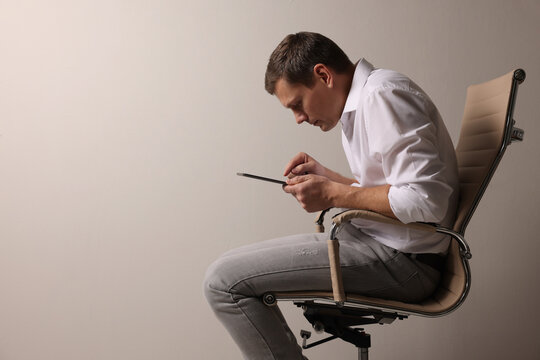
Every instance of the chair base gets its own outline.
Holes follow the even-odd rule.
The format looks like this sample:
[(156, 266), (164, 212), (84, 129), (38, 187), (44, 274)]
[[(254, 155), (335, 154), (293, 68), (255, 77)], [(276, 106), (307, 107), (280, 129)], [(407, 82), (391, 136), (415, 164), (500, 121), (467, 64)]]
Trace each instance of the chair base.
[[(325, 339), (310, 344), (306, 344), (307, 340), (311, 336), (310, 332), (302, 330), (301, 335), (303, 339), (303, 343), (302, 348), (307, 349), (329, 341), (338, 338), (355, 345), (358, 349), (358, 360), (368, 360), (368, 352), (371, 345), (371, 339), (370, 334), (366, 333), (363, 328), (354, 327), (358, 326), (381, 323), (381, 317), (371, 311), (364, 311), (356, 309), (352, 310), (346, 308), (310, 302), (297, 302), (296, 305), (303, 308), (306, 319), (310, 322), (316, 331), (324, 331), (332, 335)], [(403, 316), (395, 314), (394, 319), (403, 319)], [(388, 314), (385, 314), (384, 323), (388, 323)]]
[[(357, 346), (358, 352), (358, 360), (368, 360), (369, 355), (370, 339), (370, 334), (365, 333), (362, 328), (358, 328), (352, 336), (356, 337), (354, 343), (361, 343), (363, 345)], [(326, 342), (327, 342), (335, 339), (339, 337), (334, 335), (319, 341), (306, 345), (306, 341), (311, 335), (310, 331), (301, 330), (301, 335), (303, 339), (303, 343), (302, 348), (307, 349), (314, 347)]]

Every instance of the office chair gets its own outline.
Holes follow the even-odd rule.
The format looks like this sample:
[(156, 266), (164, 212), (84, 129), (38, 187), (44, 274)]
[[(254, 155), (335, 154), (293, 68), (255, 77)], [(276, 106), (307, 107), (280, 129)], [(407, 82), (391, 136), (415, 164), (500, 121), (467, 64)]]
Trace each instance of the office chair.
[[(328, 243), (332, 292), (281, 292), (264, 294), (262, 301), (270, 307), (280, 301), (290, 301), (303, 309), (304, 315), (316, 331), (324, 331), (332, 335), (328, 338), (306, 345), (310, 332), (302, 330), (303, 348), (307, 349), (336, 338), (352, 343), (358, 348), (358, 360), (367, 360), (371, 337), (360, 326), (372, 324), (388, 324), (397, 319), (402, 320), (411, 315), (434, 317), (446, 315), (457, 309), (467, 297), (471, 284), (471, 274), (469, 266), (471, 252), (464, 236), (465, 230), (508, 145), (515, 141), (523, 141), (524, 131), (514, 126), (513, 114), (518, 86), (526, 79), (524, 70), (519, 69), (487, 82), (469, 86), (459, 140), (456, 149), (460, 187), (460, 195), (455, 222), (451, 229), (436, 224), (420, 223), (403, 224), (399, 221), (374, 212), (363, 210), (348, 210), (334, 216)], [(343, 287), (339, 257), (339, 242), (336, 235), (341, 225), (355, 218), (362, 218), (412, 229), (447, 234), (452, 238), (439, 286), (429, 298), (414, 304), (376, 298), (346, 292)], [(318, 232), (324, 232), (323, 220), (326, 210), (320, 213), (316, 221)]]

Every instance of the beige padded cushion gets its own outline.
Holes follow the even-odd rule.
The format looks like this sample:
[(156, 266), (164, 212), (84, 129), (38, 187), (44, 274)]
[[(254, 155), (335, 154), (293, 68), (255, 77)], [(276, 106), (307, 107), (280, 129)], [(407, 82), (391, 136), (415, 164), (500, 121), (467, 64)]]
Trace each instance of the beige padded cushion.
[[(513, 75), (513, 71), (505, 75), (484, 83), (470, 86), (467, 90), (467, 96), (459, 141), (456, 149), (460, 186), (460, 197), (456, 220), (453, 229), (458, 232), (464, 231), (463, 225), (473, 207), (480, 188), (487, 176), (502, 145)], [(457, 242), (452, 241), (440, 286), (431, 297), (418, 304), (412, 304), (375, 298), (352, 294), (347, 294), (347, 301), (359, 303), (363, 305), (393, 309), (407, 313), (413, 313), (429, 316), (437, 316), (451, 310), (459, 303), (466, 289), (467, 278), (464, 264), (461, 259)], [(332, 299), (332, 292), (290, 292), (281, 294), (275, 294), (278, 298), (282, 297), (295, 298), (308, 298), (316, 296)], [(388, 223), (395, 223), (395, 220), (363, 210), (359, 210), (356, 215), (362, 217), (366, 217)], [(339, 222), (351, 220), (352, 215), (338, 219)], [(418, 226), (425, 229), (430, 226), (422, 224)]]

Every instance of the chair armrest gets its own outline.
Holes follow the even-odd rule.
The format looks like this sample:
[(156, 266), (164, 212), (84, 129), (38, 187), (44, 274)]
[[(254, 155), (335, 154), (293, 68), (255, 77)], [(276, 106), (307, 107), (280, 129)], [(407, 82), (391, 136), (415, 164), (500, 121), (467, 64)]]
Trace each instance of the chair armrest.
[[(344, 223), (356, 218), (361, 218), (388, 224), (395, 225), (410, 229), (424, 231), (434, 233), (438, 232), (446, 234), (457, 240), (460, 247), (461, 255), (467, 260), (471, 258), (470, 248), (462, 235), (452, 230), (440, 226), (436, 224), (422, 223), (412, 223), (406, 224), (396, 219), (368, 210), (354, 210), (347, 210), (336, 215), (332, 219), (333, 224), (328, 243), (328, 248), (331, 276), (334, 299), (338, 304), (342, 304), (346, 301), (346, 297), (343, 285), (340, 262), (339, 249), (339, 243), (336, 234), (339, 227)], [(318, 220), (322, 222), (321, 218), (325, 214), (321, 214)]]
[(335, 238), (335, 233), (341, 224), (342, 224), (356, 218), (360, 218), (379, 222), (399, 226), (406, 228), (434, 233), (435, 232), (445, 234), (450, 236), (458, 242), (462, 255), (468, 259), (472, 257), (469, 246), (465, 240), (463, 235), (451, 229), (435, 224), (418, 222), (405, 224), (398, 220), (369, 210), (359, 210), (353, 209), (351, 210), (347, 210), (337, 214), (332, 218), (333, 224), (332, 231), (330, 235), (331, 240)]
[(319, 233), (324, 233), (325, 231), (324, 222), (324, 218), (327, 212), (331, 210), (331, 208), (329, 208), (319, 212), (315, 221), (316, 227), (316, 232)]
[(398, 226), (405, 227), (410, 229), (431, 232), (437, 232), (437, 225), (425, 223), (410, 223), (406, 224), (396, 219), (392, 218), (386, 216), (372, 211), (366, 210), (360, 210), (355, 209), (351, 210), (347, 210), (336, 215), (332, 219), (334, 228), (338, 227), (342, 224), (356, 218), (360, 218)]

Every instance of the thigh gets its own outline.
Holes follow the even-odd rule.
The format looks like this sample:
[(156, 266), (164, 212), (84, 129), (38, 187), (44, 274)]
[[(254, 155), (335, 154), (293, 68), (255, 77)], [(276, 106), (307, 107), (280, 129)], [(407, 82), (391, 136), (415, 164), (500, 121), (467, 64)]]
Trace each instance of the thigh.
[[(226, 252), (210, 267), (214, 286), (224, 291), (245, 296), (259, 296), (269, 291), (277, 292), (294, 291), (332, 291), (327, 246), (328, 234), (301, 234), (254, 243)], [(432, 280), (436, 276), (399, 252), (378, 242), (351, 225), (347, 223), (337, 235), (340, 243), (340, 253), (345, 291), (405, 301), (425, 296), (429, 286), (425, 274)]]
[[(218, 274), (220, 283), (219, 287), (225, 291), (250, 296), (258, 296), (268, 291), (332, 291), (331, 284), (327, 244), (328, 234), (318, 234), (295, 235), (251, 244), (226, 252), (211, 266), (213, 272)], [(396, 252), (379, 243), (352, 226), (345, 225), (338, 235), (341, 247), (340, 251), (344, 273), (344, 279), (348, 288), (357, 292), (361, 290), (372, 290), (380, 287), (379, 281), (384, 278), (377, 273), (386, 271), (384, 264), (396, 256)]]
[(226, 291), (233, 293), (237, 292), (247, 296), (258, 296), (268, 291), (282, 291), (305, 290), (312, 288), (328, 289), (331, 285), (329, 277), (328, 256), (326, 239), (328, 235), (322, 234), (300, 234), (251, 244), (226, 252), (208, 270), (218, 276), (220, 282), (219, 287)]

